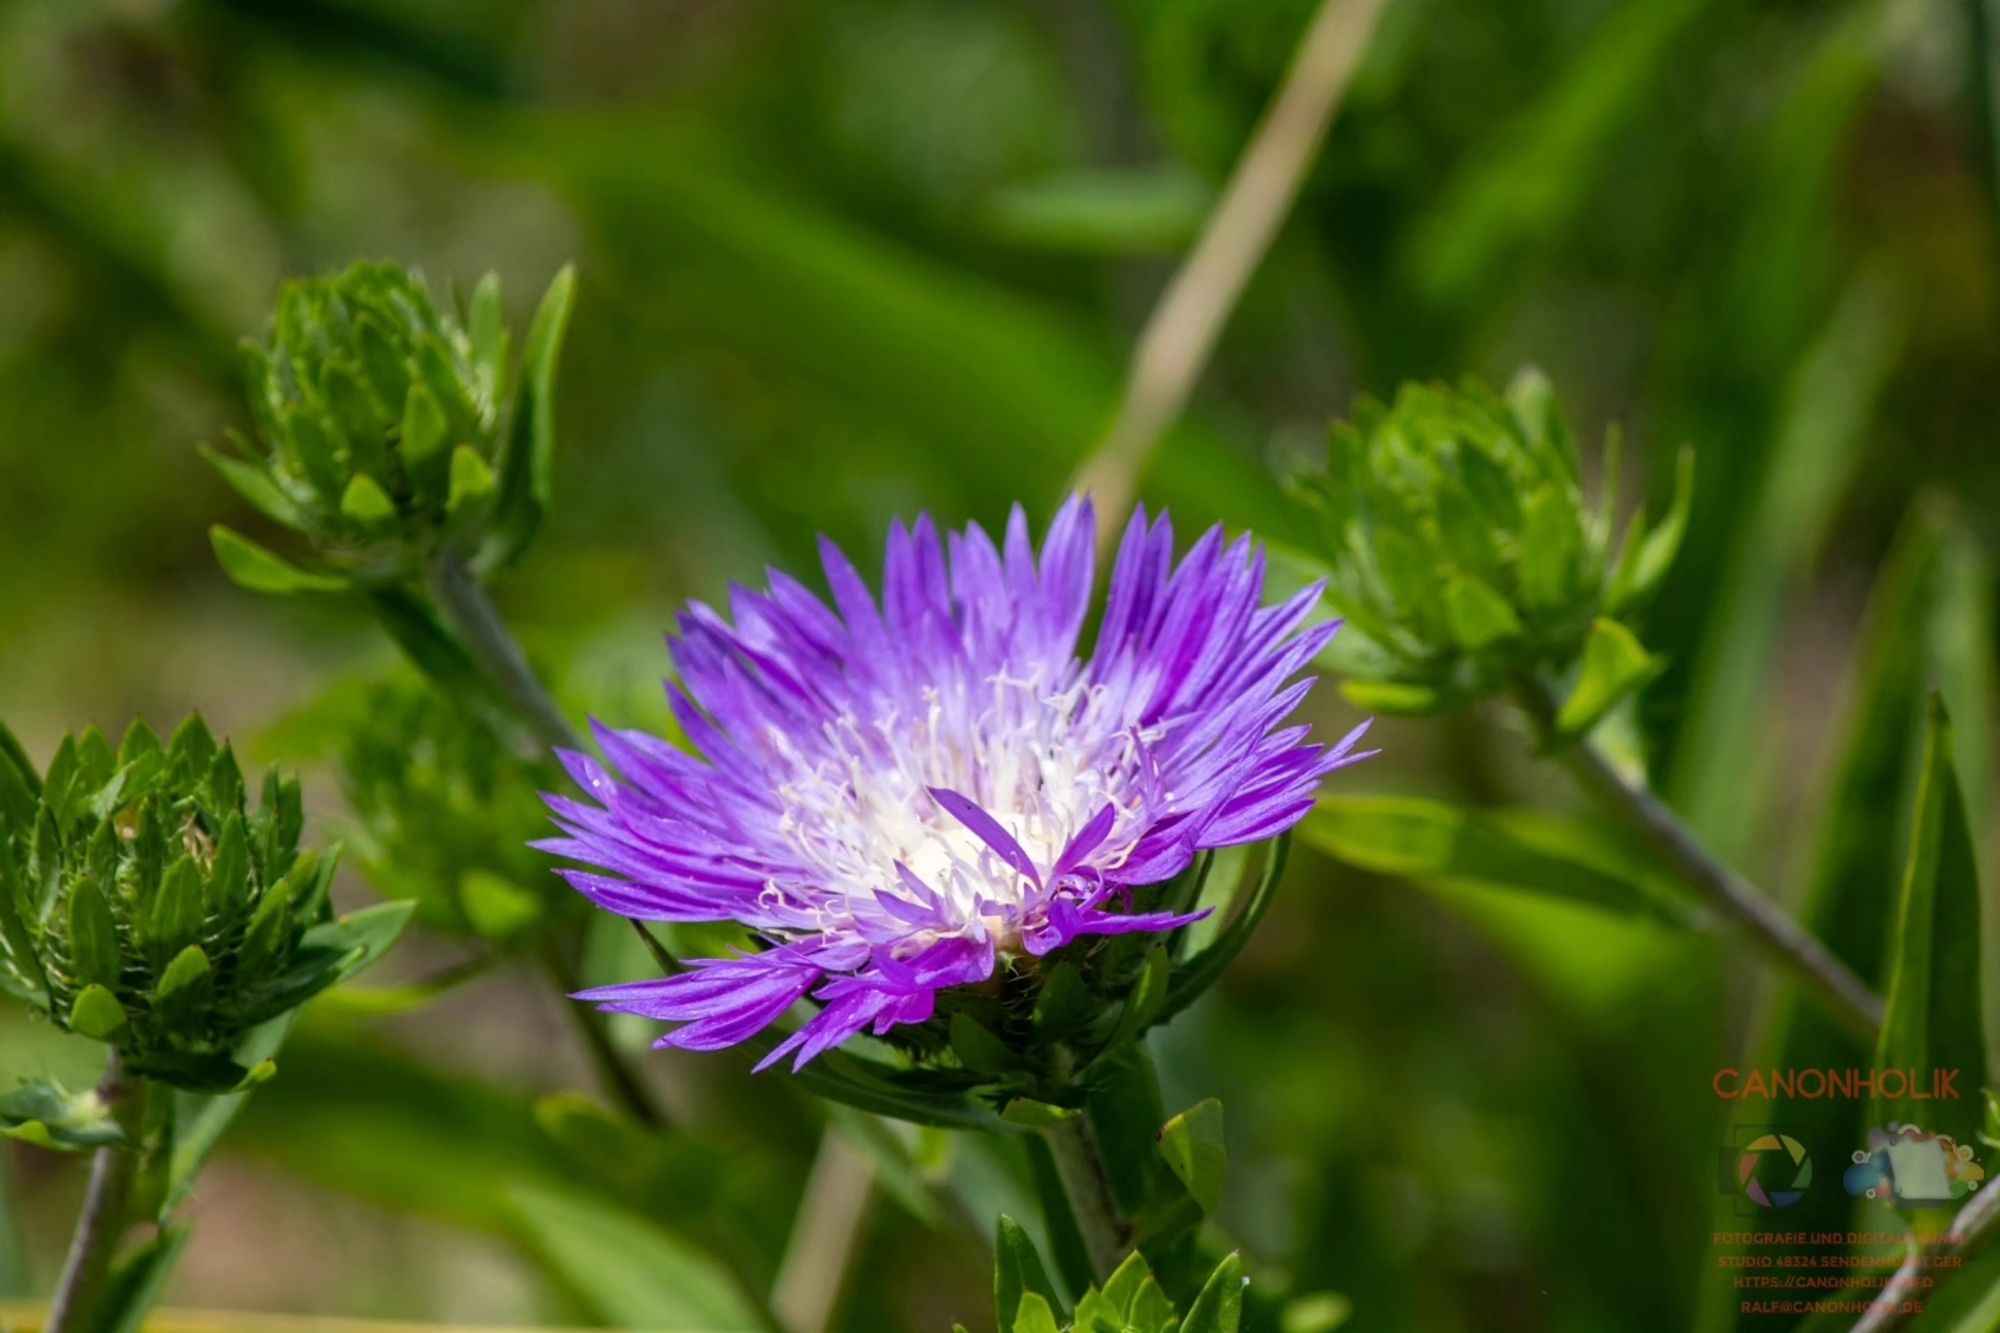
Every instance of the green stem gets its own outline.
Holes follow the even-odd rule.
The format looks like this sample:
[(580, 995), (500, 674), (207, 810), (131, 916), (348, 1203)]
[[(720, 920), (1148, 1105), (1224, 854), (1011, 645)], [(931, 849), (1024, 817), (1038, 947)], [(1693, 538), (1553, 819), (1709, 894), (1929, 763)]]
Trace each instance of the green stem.
[[(562, 713), (534, 671), (484, 589), (459, 554), (448, 550), (439, 560), (433, 579), (438, 602), (465, 650), (523, 722), (549, 747), (584, 750), (587, 743)], [(541, 953), (542, 966), (558, 991), (605, 1089), (638, 1124), (651, 1130), (663, 1127), (669, 1120), (651, 1092), (610, 1039), (603, 1016), (567, 997), (580, 987), (573, 968), (557, 946), (552, 945)]]
[(1721, 916), (1736, 925), (1767, 958), (1804, 980), (1837, 1017), (1872, 1044), (1883, 1022), (1883, 1002), (1826, 946), (1759, 890), (1708, 851), (1668, 805), (1640, 779), (1626, 775), (1588, 737), (1572, 741), (1559, 736), (1555, 724), (1559, 704), (1545, 682), (1524, 677), (1516, 682), (1514, 693), (1542, 741), (1592, 799), (1641, 838), (1679, 878)]
[[(130, 1190), (139, 1155), (135, 1146), (106, 1146), (96, 1150), (84, 1203), (51, 1305), (46, 1333), (79, 1333), (89, 1326), (96, 1312), (112, 1262), (127, 1225)], [(106, 1102), (116, 1102), (125, 1092), (116, 1051), (109, 1056), (106, 1072), (96, 1091)], [(128, 1125), (137, 1123), (138, 1117), (130, 1114), (120, 1117)]]
[(1131, 1226), (1119, 1207), (1099, 1144), (1087, 1114), (1079, 1113), (1051, 1126), (1043, 1132), (1094, 1271), (1100, 1279), (1110, 1276), (1121, 1261), (1130, 1242)]
[(485, 591), (460, 555), (449, 551), (440, 558), (433, 579), (441, 608), (459, 635), (465, 648), (525, 723), (550, 747), (580, 750), (587, 748), (581, 735), (564, 716), (542, 684)]
[(604, 1017), (581, 1002), (568, 998), (581, 987), (573, 969), (552, 943), (539, 954), (544, 971), (561, 997), (559, 1002), (575, 1028), (603, 1087), (636, 1123), (649, 1130), (661, 1129), (669, 1120), (653, 1094), (610, 1039)]

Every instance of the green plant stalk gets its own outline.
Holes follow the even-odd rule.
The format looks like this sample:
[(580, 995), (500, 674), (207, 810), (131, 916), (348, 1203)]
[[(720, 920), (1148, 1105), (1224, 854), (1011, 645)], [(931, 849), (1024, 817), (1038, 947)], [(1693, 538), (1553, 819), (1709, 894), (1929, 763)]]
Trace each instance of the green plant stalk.
[(579, 979), (554, 940), (539, 951), (540, 963), (553, 988), (559, 992), (559, 1003), (582, 1042), (599, 1079), (637, 1124), (650, 1131), (664, 1128), (668, 1120), (654, 1097), (610, 1039), (604, 1018), (583, 1003), (570, 998), (580, 987)]
[(462, 556), (455, 551), (446, 551), (439, 559), (432, 581), (440, 606), (472, 658), (487, 675), (513, 709), (542, 743), (552, 748), (587, 750), (584, 738), (564, 716), (534, 672), (525, 655)]
[[(438, 603), (470, 657), (540, 742), (553, 748), (587, 749), (583, 736), (568, 722), (540, 681), (494, 605), (459, 553), (448, 550), (439, 560), (432, 580)], [(579, 988), (572, 966), (557, 948), (542, 950), (541, 965), (558, 991), (605, 1088), (637, 1123), (650, 1130), (663, 1127), (669, 1120), (657, 1100), (610, 1039), (603, 1017), (567, 998)]]
[(1869, 1042), (1875, 1041), (1883, 1020), (1883, 1001), (1825, 946), (1768, 897), (1708, 851), (1671, 808), (1638, 779), (1628, 777), (1587, 737), (1570, 740), (1559, 735), (1555, 723), (1560, 703), (1544, 681), (1524, 676), (1515, 681), (1513, 694), (1529, 718), (1543, 747), (1561, 763), (1592, 800), (1636, 834), (1680, 880), (1722, 917), (1737, 926), (1768, 959), (1802, 979), (1836, 1017)]
[(1132, 1229), (1117, 1201), (1096, 1135), (1086, 1113), (1078, 1113), (1048, 1127), (1043, 1132), (1093, 1269), (1100, 1280), (1109, 1277), (1121, 1261), (1131, 1241)]
[[(137, 1146), (103, 1146), (96, 1151), (81, 1213), (50, 1307), (46, 1333), (80, 1333), (92, 1325), (118, 1247), (129, 1222), (131, 1189), (138, 1162)], [(112, 1052), (96, 1093), (108, 1102), (128, 1099), (121, 1122), (133, 1126), (142, 1120), (144, 1082), (125, 1083), (116, 1051)]]

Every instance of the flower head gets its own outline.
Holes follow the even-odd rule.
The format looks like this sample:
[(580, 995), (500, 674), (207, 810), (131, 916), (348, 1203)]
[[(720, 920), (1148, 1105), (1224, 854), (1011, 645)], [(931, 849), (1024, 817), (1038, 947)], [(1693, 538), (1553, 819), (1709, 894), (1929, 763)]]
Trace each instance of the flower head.
[(1357, 633), (1343, 645), (1365, 683), (1349, 695), (1395, 711), (1432, 711), (1496, 689), (1523, 671), (1569, 669), (1603, 618), (1625, 615), (1657, 585), (1671, 562), (1688, 519), (1691, 455), (1682, 455), (1676, 494), (1665, 516), (1649, 530), (1638, 514), (1619, 541), (1611, 505), (1616, 496), (1615, 461), (1607, 457), (1604, 504), (1586, 505), (1575, 446), (1547, 381), (1531, 370), (1516, 377), (1504, 397), (1478, 385), (1404, 384), (1390, 404), (1362, 400), (1351, 422), (1334, 427), (1324, 468), (1299, 475), (1295, 489), (1320, 516), (1330, 597)]
[(1134, 893), (1177, 876), (1205, 849), (1269, 839), (1303, 818), (1325, 773), (1354, 760), (1361, 728), (1329, 749), (1286, 720), (1311, 683), (1295, 679), (1337, 627), (1309, 624), (1318, 590), (1262, 608), (1262, 552), (1211, 529), (1176, 567), (1170, 521), (1135, 514), (1122, 543), (1090, 655), (1080, 655), (1094, 582), (1090, 504), (1077, 498), (1056, 515), (1038, 557), (1018, 507), (999, 546), (975, 524), (942, 540), (928, 517), (890, 531), (880, 602), (838, 548), (821, 543), (833, 607), (775, 570), (765, 593), (734, 590), (730, 620), (701, 603), (689, 607), (670, 642), (681, 682), (668, 693), (695, 755), (638, 732), (596, 729), (611, 770), (580, 753), (563, 756), (589, 801), (549, 798), (564, 835), (541, 846), (597, 869), (563, 871), (576, 888), (605, 909), (640, 920), (741, 922), (768, 946), (739, 958), (701, 960), (681, 975), (585, 993), (607, 1008), (680, 1024), (661, 1044), (707, 1051), (744, 1042), (808, 997), (819, 1011), (766, 1057), (805, 1061), (865, 1030), (879, 1035), (932, 1019), (940, 991), (976, 984), (1088, 937), (1175, 930), (1200, 914), (1144, 908)]
[(298, 783), (271, 771), (253, 808), (234, 754), (195, 715), (164, 744), (142, 723), (133, 723), (116, 750), (95, 727), (63, 740), (44, 774), (36, 772), (12, 737), (0, 727), (0, 990), (12, 993), (65, 1029), (113, 1045), (134, 1073), (195, 1091), (227, 1090), (251, 1074), (231, 1058), (240, 1038), (348, 975), (388, 945), (409, 909), (401, 903), (336, 921), (326, 898), (335, 858), (298, 849), (303, 817)]
[(448, 545), (484, 571), (510, 561), (533, 535), (547, 498), (554, 370), (574, 282), (566, 269), (549, 287), (518, 358), (511, 356), (496, 277), (480, 281), (463, 312), (436, 302), (420, 277), (389, 264), (356, 264), (346, 271), (287, 283), (264, 340), (244, 345), (246, 392), (255, 430), (233, 441), (237, 456), (208, 451), (224, 478), (266, 516), (306, 538), (316, 568), (287, 574), (282, 560), (233, 533), (217, 537), (217, 551), (231, 576), (263, 592), (327, 586), (334, 578), (374, 584), (405, 578)]

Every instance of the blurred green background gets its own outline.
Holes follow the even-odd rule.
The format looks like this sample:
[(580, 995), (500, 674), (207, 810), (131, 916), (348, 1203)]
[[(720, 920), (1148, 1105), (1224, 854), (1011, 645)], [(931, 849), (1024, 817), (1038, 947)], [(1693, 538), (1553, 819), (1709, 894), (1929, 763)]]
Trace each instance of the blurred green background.
[[(257, 755), (310, 759), (292, 715), (329, 685), (392, 660), (358, 614), (243, 595), (218, 574), (204, 532), (219, 519), (285, 548), (193, 452), (242, 419), (233, 358), (287, 276), (378, 256), (416, 264), (440, 288), (499, 270), (517, 326), (556, 267), (579, 265), (552, 525), (500, 599), (576, 705), (624, 719), (656, 716), (661, 632), (681, 600), (809, 560), (816, 531), (870, 553), (895, 513), (998, 522), (1017, 498), (1044, 517), (1111, 421), (1133, 336), (1205, 216), (1315, 7), (1306, 0), (588, 0), (16, 0), (0, 4), (0, 710), (39, 758), (64, 728), (202, 710)], [(1664, 497), (1675, 447), (1694, 444), (1701, 476), (1689, 544), (1645, 635), (1674, 664), (1643, 705), (1657, 782), (1715, 845), (1767, 885), (1798, 885), (1867, 590), (1906, 508), (1922, 493), (1943, 494), (1989, 549), (2000, 529), (2000, 228), (1995, 215), (1995, 5), (1895, 0), (1391, 0), (1296, 209), (1235, 314), (1186, 420), (1164, 444), (1141, 488), (1190, 532), (1214, 520), (1299, 537), (1273, 477), (1360, 394), (1408, 378), (1547, 369), (1586, 442), (1623, 423), (1631, 493)], [(1220, 991), (1158, 1042), (1171, 1105), (1227, 1096), (1234, 1177), (1223, 1215), (1274, 1289), (1345, 1292), (1363, 1329), (1684, 1329), (1697, 1317), (1724, 1124), (1708, 1079), (1737, 1056), (1764, 982), (1741, 950), (1580, 909), (1365, 876), (1301, 850), (1272, 919)], [(423, 1011), (385, 1018), (322, 1005), (205, 1178), (174, 1305), (490, 1322), (641, 1322), (644, 1294), (608, 1289), (657, 1259), (629, 1231), (640, 1217), (771, 1262), (814, 1147), (814, 1112), (776, 1076), (678, 1055), (651, 1062), (691, 1144), (606, 1168), (592, 1198), (625, 1195), (614, 1221), (555, 1198), (586, 1175), (532, 1114), (534, 1096), (590, 1082), (553, 1002), (525, 969), (482, 978)], [(845, 1328), (983, 1328), (990, 1234), (890, 1192), (870, 1219)], [(1385, 756), (1338, 778), (1347, 790), (1428, 792), (1472, 804), (1568, 800), (1499, 714), (1380, 727)], [(46, 1292), (82, 1186), (79, 1164), (16, 1148), (0, 1245), (0, 1295)], [(90, 1078), (91, 1059), (6, 1016), (0, 1070)], [(390, 966), (410, 977), (450, 962), (448, 943), (416, 940)], [(1323, 689), (1318, 721), (1344, 730), (1353, 712)], [(317, 772), (318, 809), (338, 814), (339, 786)]]

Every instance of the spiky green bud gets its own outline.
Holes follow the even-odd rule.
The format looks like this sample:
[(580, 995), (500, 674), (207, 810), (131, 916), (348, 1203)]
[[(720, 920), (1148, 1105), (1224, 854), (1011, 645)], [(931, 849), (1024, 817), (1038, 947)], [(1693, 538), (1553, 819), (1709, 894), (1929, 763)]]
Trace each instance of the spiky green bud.
[(504, 943), (554, 916), (585, 912), (588, 903), (552, 875), (529, 844), (546, 830), (547, 814), (540, 793), (563, 785), (561, 770), (548, 758), (525, 759), (478, 714), (422, 683), (395, 681), (374, 685), (351, 715), (343, 715), (337, 763), (349, 805), (360, 823), (355, 845), (365, 874), (388, 896), (415, 900), (420, 918), (433, 928)]
[(440, 306), (419, 277), (390, 264), (359, 264), (341, 273), (288, 284), (264, 340), (246, 345), (243, 364), (255, 438), (232, 437), (237, 456), (207, 451), (227, 481), (270, 519), (305, 536), (312, 550), (311, 568), (300, 568), (223, 528), (216, 532), (217, 553), (232, 578), (262, 592), (336, 591), (353, 583), (395, 582), (420, 572), (447, 545), (482, 569), (503, 564), (519, 552), (538, 524), (547, 501), (554, 369), (574, 282), (568, 269), (559, 274), (543, 299), (518, 365), (511, 356), (496, 277), (482, 279), (461, 312)]
[(45, 773), (38, 774), (4, 728), (0, 728), (0, 985), (67, 1030), (114, 1045), (135, 1074), (200, 1091), (231, 1087), (246, 1074), (230, 1056), (242, 1036), (342, 977), (386, 945), (380, 920), (364, 940), (354, 920), (332, 921), (326, 892), (335, 859), (298, 850), (302, 819), (297, 783), (272, 773), (257, 808), (249, 808), (236, 758), (195, 716), (164, 745), (142, 724), (134, 724), (115, 752), (96, 729), (63, 739)]
[(1294, 488), (1320, 514), (1322, 541), (1312, 553), (1325, 563), (1330, 603), (1350, 622), (1342, 644), (1357, 675), (1356, 698), (1387, 711), (1425, 711), (1499, 689), (1521, 672), (1565, 673), (1588, 656), (1615, 658), (1626, 679), (1637, 679), (1651, 663), (1616, 619), (1632, 610), (1666, 574), (1686, 525), (1692, 456), (1683, 453), (1677, 491), (1667, 515), (1649, 530), (1642, 513), (1633, 517), (1619, 541), (1615, 516), (1615, 448), (1608, 453), (1602, 503), (1586, 504), (1575, 446), (1546, 380), (1532, 370), (1517, 377), (1504, 397), (1480, 386), (1405, 385), (1390, 406), (1364, 399), (1351, 422), (1334, 427), (1325, 469), (1301, 474)]

